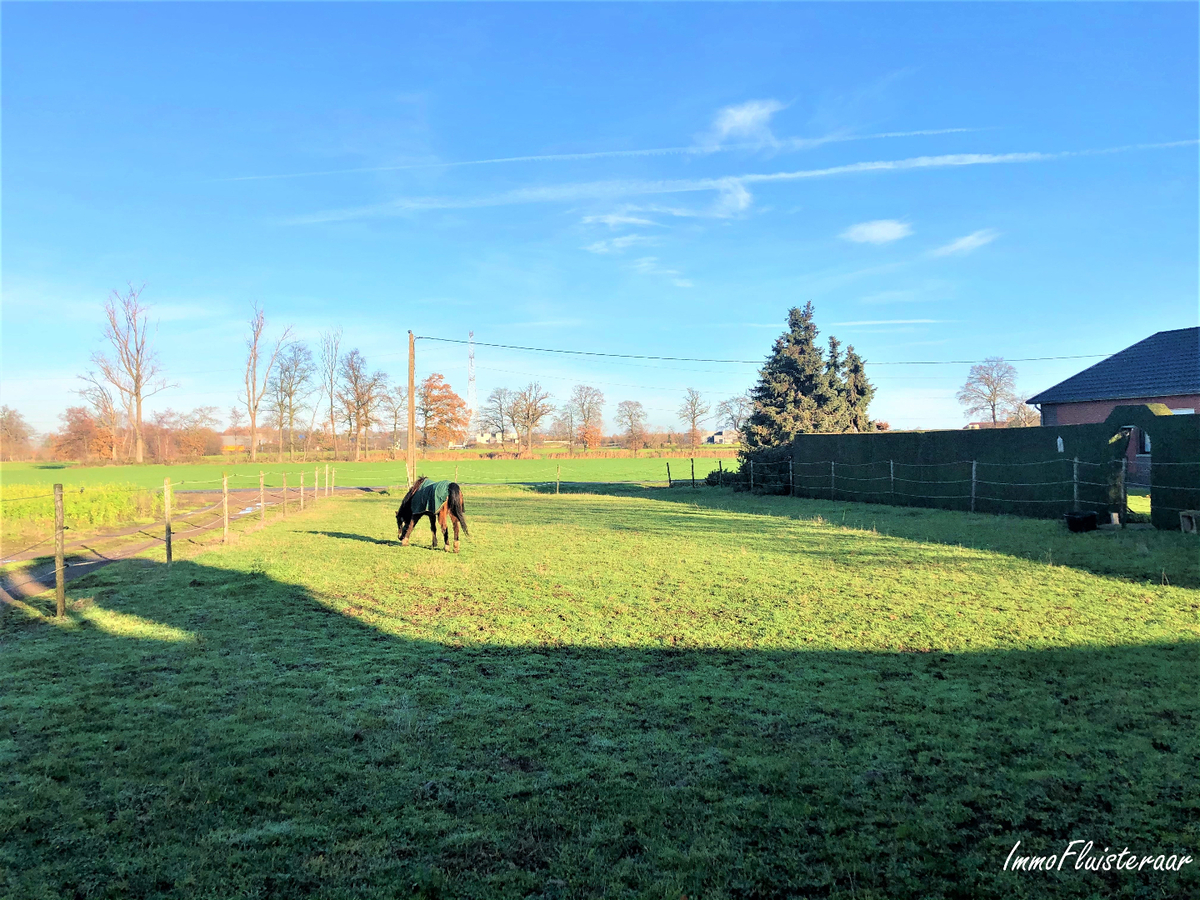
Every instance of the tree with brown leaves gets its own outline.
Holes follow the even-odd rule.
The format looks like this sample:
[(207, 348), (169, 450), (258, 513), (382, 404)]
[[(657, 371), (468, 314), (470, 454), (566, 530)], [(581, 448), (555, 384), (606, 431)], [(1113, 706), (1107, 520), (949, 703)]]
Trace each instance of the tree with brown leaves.
[(421, 433), (420, 445), (423, 449), (447, 447), (451, 442), (463, 441), (470, 423), (466, 402), (454, 392), (441, 374), (433, 373), (417, 387), (415, 407)]

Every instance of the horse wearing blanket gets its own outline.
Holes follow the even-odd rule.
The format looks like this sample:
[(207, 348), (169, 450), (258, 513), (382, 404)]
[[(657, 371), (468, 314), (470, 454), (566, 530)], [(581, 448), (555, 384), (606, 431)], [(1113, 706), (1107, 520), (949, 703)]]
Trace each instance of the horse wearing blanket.
[(396, 514), (399, 541), (405, 547), (417, 520), (422, 516), (429, 515), (432, 535), (432, 549), (437, 549), (437, 531), (440, 523), (443, 536), (444, 549), (450, 551), (449, 540), (448, 519), (453, 522), (454, 536), (453, 550), (456, 554), (459, 550), (459, 531), (460, 525), (464, 534), (469, 534), (464, 517), (462, 491), (457, 483), (445, 481), (429, 482), (426, 476), (420, 476), (406, 494)]

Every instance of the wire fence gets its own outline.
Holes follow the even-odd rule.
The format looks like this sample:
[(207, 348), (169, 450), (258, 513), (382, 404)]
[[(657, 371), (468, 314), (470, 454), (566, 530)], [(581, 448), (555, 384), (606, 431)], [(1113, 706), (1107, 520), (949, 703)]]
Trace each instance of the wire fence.
[[(30, 493), (22, 486), (6, 486), (0, 516), (8, 538), (28, 532), (27, 542), (12, 540), (23, 546), (0, 557), (0, 594), (6, 600), (41, 593), (54, 585), (58, 616), (65, 616), (65, 583), (76, 571), (87, 570), (155, 548), (165, 548), (167, 565), (173, 562), (173, 542), (178, 539), (198, 544), (200, 536), (221, 530), (221, 541), (230, 541), (232, 523), (248, 519), (266, 523), (268, 510), (275, 510), (282, 516), (299, 511), (334, 493), (337, 468), (320, 465), (298, 471), (234, 475), (172, 483), (168, 477), (161, 486), (111, 485), (65, 489), (60, 483), (49, 493)], [(68, 540), (74, 527), (87, 536)]]
[[(1115, 513), (1122, 522), (1132, 517), (1128, 509), (1128, 461), (1124, 458), (1099, 461), (1064, 457), (1031, 461), (1001, 462), (964, 459), (917, 463), (888, 459), (852, 463), (835, 459), (799, 461), (778, 453), (773, 457), (764, 453), (747, 461), (739, 472), (729, 476), (730, 482), (757, 492), (833, 500), (851, 500), (901, 506), (922, 506), (980, 512), (1049, 517), (1067, 513), (1093, 511), (1103, 516)], [(1184, 504), (1172, 505), (1171, 501), (1190, 485), (1200, 492), (1200, 461), (1160, 463), (1182, 477), (1167, 477), (1160, 490), (1165, 502), (1155, 501), (1156, 510), (1185, 513), (1196, 507)]]

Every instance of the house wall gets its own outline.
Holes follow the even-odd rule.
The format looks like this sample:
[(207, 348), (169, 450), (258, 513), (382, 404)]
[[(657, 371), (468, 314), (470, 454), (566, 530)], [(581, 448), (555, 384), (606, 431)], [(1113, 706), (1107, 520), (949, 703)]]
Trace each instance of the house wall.
[(1105, 400), (1041, 405), (1043, 426), (1050, 426), (1099, 423), (1105, 421), (1110, 413), (1118, 406), (1126, 406), (1140, 404), (1161, 403), (1172, 409), (1183, 408), (1193, 408), (1200, 414), (1200, 395), (1190, 395), (1113, 400)]

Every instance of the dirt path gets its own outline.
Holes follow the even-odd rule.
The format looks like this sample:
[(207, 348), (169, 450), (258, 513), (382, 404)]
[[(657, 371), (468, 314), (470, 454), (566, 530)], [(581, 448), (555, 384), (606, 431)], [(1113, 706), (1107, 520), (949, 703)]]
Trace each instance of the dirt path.
[[(110, 563), (132, 557), (163, 544), (166, 538), (152, 531), (162, 529), (161, 522), (96, 534), (66, 544), (64, 579), (68, 583), (85, 576)], [(47, 560), (45, 547), (41, 545), (37, 551), (20, 552), (4, 559), (6, 564), (37, 559), (43, 561), (34, 566), (15, 572), (0, 573), (0, 601), (11, 604), (53, 589), (55, 569), (52, 556)], [(186, 494), (189, 500), (200, 502), (200, 507), (172, 517), (173, 542), (190, 541), (196, 536), (222, 528), (223, 524), (220, 509), (222, 498), (221, 491), (177, 491), (178, 495)], [(230, 523), (260, 515), (258, 489), (230, 490)], [(347, 496), (364, 493), (381, 493), (387, 488), (335, 488), (336, 495)], [(268, 492), (265, 506), (270, 509), (283, 503), (276, 492)], [(299, 497), (288, 496), (288, 508), (298, 510)], [(313, 501), (306, 497), (307, 505)]]

